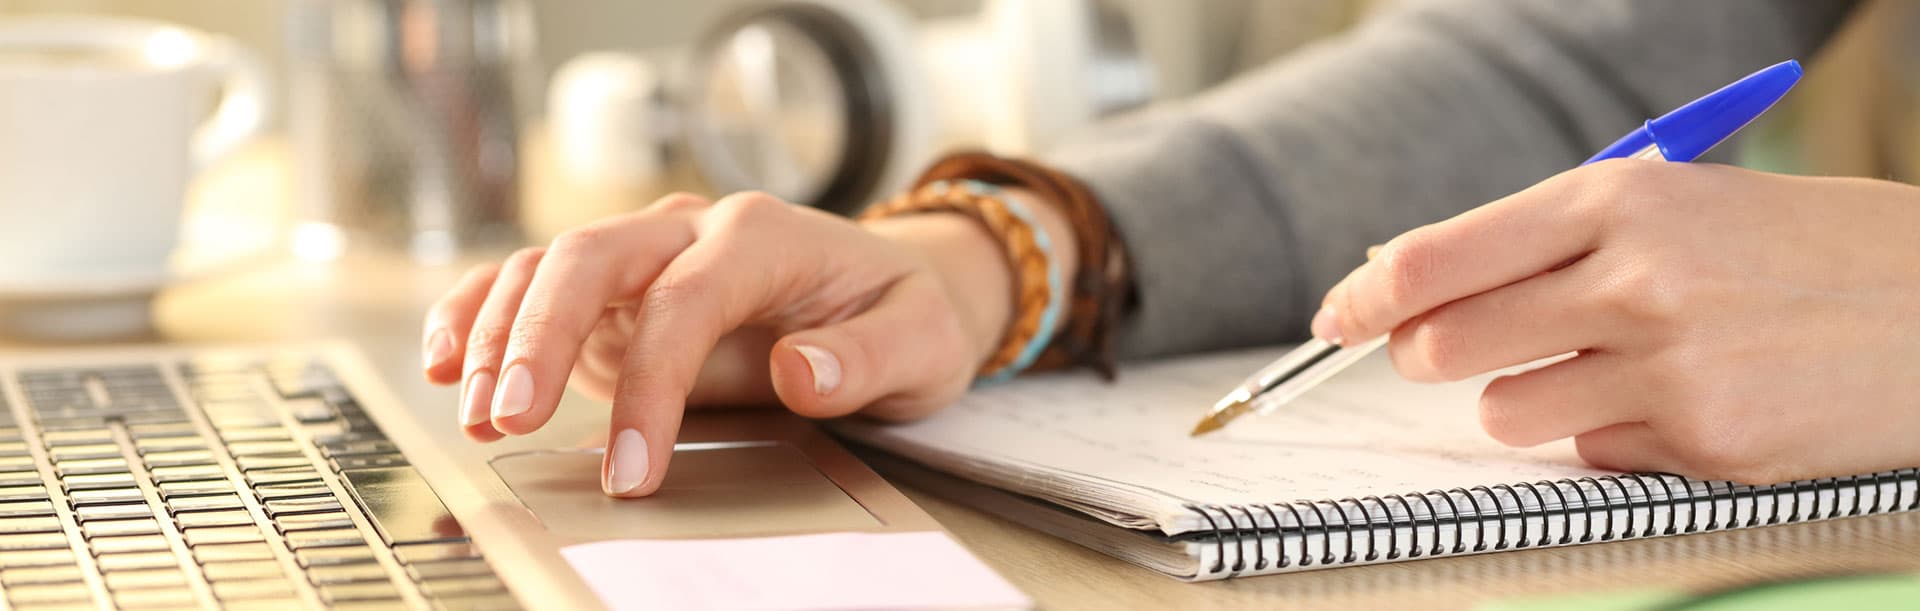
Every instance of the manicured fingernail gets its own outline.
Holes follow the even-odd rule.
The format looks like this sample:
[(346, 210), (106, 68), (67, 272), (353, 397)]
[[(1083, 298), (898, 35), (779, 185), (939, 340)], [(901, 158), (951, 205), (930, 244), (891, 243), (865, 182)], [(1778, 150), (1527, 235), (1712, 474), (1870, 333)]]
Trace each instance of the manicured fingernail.
[(1314, 336), (1337, 345), (1342, 344), (1343, 340), (1340, 334), (1338, 315), (1330, 305), (1323, 305), (1314, 317), (1311, 323), (1311, 329)]
[(495, 375), (488, 371), (476, 371), (470, 375), (461, 412), (461, 423), (463, 427), (470, 427), (489, 420), (488, 409), (495, 387)]
[(1382, 249), (1384, 245), (1372, 245), (1367, 248), (1365, 252), (1367, 260), (1371, 260), (1374, 259)]
[(533, 382), (529, 369), (522, 363), (514, 363), (503, 373), (501, 384), (494, 398), (492, 406), (492, 418), (496, 420), (507, 418), (526, 412), (530, 409), (533, 396)]
[(624, 429), (617, 434), (610, 449), (611, 454), (603, 485), (604, 491), (611, 496), (627, 493), (639, 487), (646, 481), (649, 464), (647, 441), (635, 429)]
[(816, 393), (820, 395), (829, 395), (840, 385), (842, 377), (840, 362), (830, 351), (814, 346), (798, 345), (794, 347), (807, 362), (812, 374)]
[(423, 354), (423, 369), (430, 369), (450, 358), (453, 348), (450, 335), (445, 328), (436, 330), (428, 337)]

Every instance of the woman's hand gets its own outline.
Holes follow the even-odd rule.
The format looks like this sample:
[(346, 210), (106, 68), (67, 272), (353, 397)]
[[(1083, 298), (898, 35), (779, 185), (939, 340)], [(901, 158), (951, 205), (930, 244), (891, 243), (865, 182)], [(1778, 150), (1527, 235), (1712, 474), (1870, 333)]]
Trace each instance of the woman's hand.
[(1391, 331), (1390, 352), (1400, 373), (1418, 381), (1450, 381), (1575, 351), (1579, 355), (1544, 368), (1496, 379), (1482, 394), (1482, 426), (1498, 441), (1524, 447), (1572, 436), (1585, 460), (1608, 469), (1669, 472), (1756, 484), (1920, 466), (1920, 288), (1920, 189), (1884, 181), (1780, 176), (1712, 165), (1619, 161), (1579, 168), (1455, 218), (1402, 234), (1330, 291), (1313, 327), (1320, 338), (1362, 341)]
[(431, 309), (426, 325), (427, 378), (440, 384), (462, 383), (460, 422), (469, 437), (482, 441), (535, 431), (552, 417), (566, 382), (614, 404), (602, 484), (609, 495), (644, 496), (659, 488), (687, 404), (783, 404), (801, 415), (830, 418), (862, 410), (882, 418), (916, 418), (950, 402), (962, 393), (1011, 317), (1011, 272), (992, 237), (972, 219), (948, 213), (895, 218), (865, 226), (762, 194), (742, 193), (713, 202), (685, 194), (668, 197), (641, 212), (616, 217), (561, 235), (550, 247), (522, 250), (499, 265), (474, 269)]

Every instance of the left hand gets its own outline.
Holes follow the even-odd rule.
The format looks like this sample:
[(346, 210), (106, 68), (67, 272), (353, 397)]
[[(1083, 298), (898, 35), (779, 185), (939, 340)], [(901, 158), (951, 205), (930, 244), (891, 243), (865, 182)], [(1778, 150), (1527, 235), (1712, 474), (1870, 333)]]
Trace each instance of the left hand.
[(1493, 438), (1522, 447), (1573, 436), (1580, 455), (1595, 466), (1761, 484), (1920, 466), (1920, 287), (1920, 188), (1877, 180), (1792, 177), (1703, 164), (1615, 161), (1579, 168), (1467, 213), (1399, 236), (1329, 292), (1313, 327), (1317, 336), (1353, 344), (1391, 331), (1390, 355), (1401, 374), (1419, 381), (1451, 381), (1574, 351), (1578, 356), (1540, 369), (1499, 378), (1486, 387), (1480, 405), (1481, 424)]

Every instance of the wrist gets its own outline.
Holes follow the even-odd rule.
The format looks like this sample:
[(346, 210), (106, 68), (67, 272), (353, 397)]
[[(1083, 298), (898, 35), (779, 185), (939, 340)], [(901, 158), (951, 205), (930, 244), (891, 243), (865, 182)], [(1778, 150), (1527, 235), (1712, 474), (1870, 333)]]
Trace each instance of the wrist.
[[(1001, 344), (1016, 313), (1016, 275), (1005, 248), (983, 224), (962, 214), (940, 213), (893, 216), (866, 222), (870, 230), (911, 248), (925, 259), (944, 286), (970, 344), (972, 363), (984, 363)], [(1072, 229), (1064, 214), (1031, 193), (1017, 189), (1005, 189), (1000, 196), (1014, 199), (1032, 212), (1034, 222), (1052, 241), (1047, 253), (1067, 279), (1074, 276), (1077, 253)]]

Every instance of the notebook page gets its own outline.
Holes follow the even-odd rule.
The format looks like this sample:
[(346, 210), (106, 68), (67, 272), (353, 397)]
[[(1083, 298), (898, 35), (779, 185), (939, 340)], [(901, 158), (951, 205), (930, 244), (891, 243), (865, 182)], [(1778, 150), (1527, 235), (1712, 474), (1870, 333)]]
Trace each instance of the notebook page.
[(1421, 385), (1400, 380), (1383, 354), (1371, 357), (1269, 417), (1244, 417), (1228, 429), (1197, 439), (1186, 435), (1208, 406), (1245, 375), (1281, 354), (1274, 349), (1186, 358), (1130, 368), (1112, 385), (1089, 374), (1038, 376), (975, 390), (957, 404), (926, 420), (897, 426), (848, 421), (837, 425), (841, 433), (962, 476), (1072, 507), (1119, 525), (1177, 533), (1206, 528), (1185, 504), (1253, 504), (1332, 499), (1610, 474), (1583, 466), (1567, 440), (1531, 449), (1509, 449), (1486, 437), (1477, 424), (1478, 393), (1490, 377), (1449, 385)]

